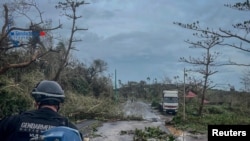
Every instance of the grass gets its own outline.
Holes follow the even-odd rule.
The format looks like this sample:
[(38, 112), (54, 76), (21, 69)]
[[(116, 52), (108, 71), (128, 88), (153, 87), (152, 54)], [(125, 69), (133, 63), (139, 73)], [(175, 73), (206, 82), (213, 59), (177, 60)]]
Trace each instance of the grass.
[(243, 111), (239, 112), (239, 110), (236, 110), (240, 107), (229, 108), (228, 106), (222, 105), (207, 105), (204, 109), (203, 115), (201, 116), (196, 115), (194, 111), (197, 109), (190, 108), (192, 109), (187, 108), (186, 119), (184, 122), (183, 117), (183, 113), (180, 111), (173, 119), (175, 127), (179, 129), (188, 131), (194, 133), (207, 133), (207, 125), (249, 125), (250, 123), (250, 119), (248, 116), (249, 111)]

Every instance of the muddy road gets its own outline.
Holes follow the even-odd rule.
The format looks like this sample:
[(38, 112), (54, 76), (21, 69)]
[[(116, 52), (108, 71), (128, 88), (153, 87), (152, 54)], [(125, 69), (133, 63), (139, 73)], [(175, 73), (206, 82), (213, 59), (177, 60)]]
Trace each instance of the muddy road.
[[(133, 101), (127, 101), (124, 105), (123, 112), (124, 112), (126, 116), (132, 116), (141, 117), (144, 119), (141, 121), (117, 121), (101, 123), (103, 124), (99, 127), (98, 127), (96, 132), (94, 132), (95, 136), (92, 136), (88, 137), (89, 134), (93, 134), (93, 133), (89, 133), (85, 133), (86, 138), (87, 138), (91, 141), (133, 141), (133, 134), (128, 134), (120, 135), (121, 130), (122, 131), (128, 131), (138, 129), (142, 129), (142, 130), (146, 127), (158, 127), (163, 131), (167, 133), (175, 134), (176, 137), (177, 135), (176, 141), (207, 141), (207, 139), (205, 135), (193, 135), (181, 131), (177, 131), (172, 128), (168, 126), (165, 126), (165, 121), (171, 121), (173, 117), (172, 115), (162, 115), (158, 110), (152, 109), (150, 105), (146, 103), (139, 101), (131, 102)], [(86, 127), (89, 125), (94, 123), (96, 121), (90, 121), (80, 124), (76, 125), (81, 128), (85, 126)]]

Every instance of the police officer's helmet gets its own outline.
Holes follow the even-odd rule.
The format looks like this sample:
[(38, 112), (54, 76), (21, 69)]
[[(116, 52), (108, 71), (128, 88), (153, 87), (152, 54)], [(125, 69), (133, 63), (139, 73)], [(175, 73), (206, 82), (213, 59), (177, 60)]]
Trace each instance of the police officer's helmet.
[(65, 97), (64, 92), (60, 85), (55, 81), (44, 80), (40, 82), (36, 85), (36, 87), (32, 90), (31, 94), (32, 96), (35, 100), (37, 102), (51, 104), (56, 104), (63, 103)]

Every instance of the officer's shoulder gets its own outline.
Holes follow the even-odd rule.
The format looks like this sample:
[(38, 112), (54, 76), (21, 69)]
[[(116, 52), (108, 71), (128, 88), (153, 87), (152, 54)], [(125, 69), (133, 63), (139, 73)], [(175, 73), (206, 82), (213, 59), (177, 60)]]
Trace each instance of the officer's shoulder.
[(12, 115), (8, 115), (1, 119), (1, 122), (14, 121), (19, 119), (20, 115), (18, 114), (14, 114)]
[(29, 111), (24, 111), (19, 113), (19, 117), (26, 116), (30, 116), (35, 115), (36, 111), (34, 110), (27, 110)]
[(34, 111), (32, 110), (26, 110), (28, 111), (23, 111), (19, 112), (19, 115), (23, 114), (32, 113)]

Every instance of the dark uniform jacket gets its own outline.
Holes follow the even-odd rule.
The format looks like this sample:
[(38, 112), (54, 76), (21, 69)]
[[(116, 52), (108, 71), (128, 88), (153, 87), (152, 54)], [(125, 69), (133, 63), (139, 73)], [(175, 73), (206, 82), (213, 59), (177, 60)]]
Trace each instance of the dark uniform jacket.
[(77, 129), (77, 127), (68, 121), (68, 120), (52, 110), (48, 108), (41, 108), (41, 109), (30, 111), (24, 112), (18, 115), (7, 117), (1, 120), (0, 125), (0, 140), (3, 141), (28, 141), (31, 139), (29, 138), (37, 137), (41, 132), (54, 127), (59, 126), (66, 126), (75, 129)]

